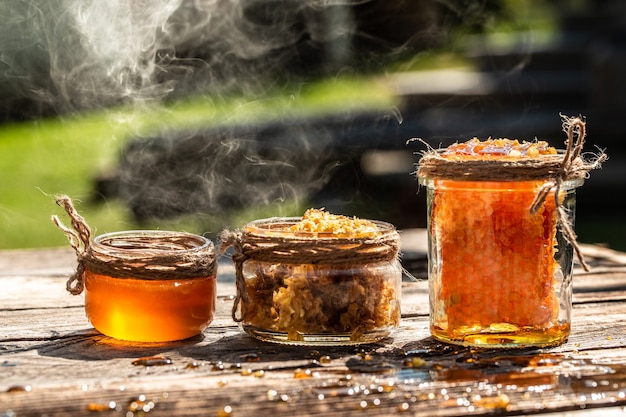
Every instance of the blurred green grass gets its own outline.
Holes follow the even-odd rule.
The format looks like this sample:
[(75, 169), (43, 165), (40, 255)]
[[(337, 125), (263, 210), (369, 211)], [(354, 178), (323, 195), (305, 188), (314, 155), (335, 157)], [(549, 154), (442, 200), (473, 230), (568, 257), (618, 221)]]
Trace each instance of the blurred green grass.
[[(121, 151), (129, 140), (164, 130), (204, 128), (220, 123), (242, 123), (294, 115), (311, 115), (330, 112), (369, 109), (392, 111), (400, 105), (391, 91), (373, 78), (332, 79), (313, 84), (294, 92), (286, 89), (261, 97), (222, 97), (217, 99), (204, 96), (157, 106), (129, 106), (58, 118), (0, 125), (0, 249), (50, 247), (67, 245), (66, 236), (51, 223), (51, 214), (59, 215), (64, 223), (69, 223), (64, 211), (55, 204), (55, 195), (66, 194), (72, 198), (77, 209), (91, 226), (93, 235), (115, 231), (142, 228), (178, 230), (215, 235), (222, 229), (211, 223), (211, 214), (196, 214), (139, 225), (135, 222), (125, 206), (118, 200), (94, 201), (94, 179), (99, 175), (115, 169)], [(618, 250), (626, 250), (626, 243), (623, 238), (626, 226), (621, 220), (595, 216), (580, 216), (576, 225), (579, 241), (586, 243), (605, 243)], [(285, 202), (279, 206), (253, 207), (233, 214), (230, 219), (235, 227), (254, 219), (278, 215), (299, 215), (307, 208), (305, 203)]]
[[(123, 205), (115, 200), (97, 204), (93, 202), (94, 178), (101, 173), (114, 169), (123, 146), (132, 138), (164, 130), (204, 128), (219, 123), (237, 123), (293, 115), (364, 109), (368, 108), (393, 109), (396, 105), (393, 94), (381, 83), (371, 78), (337, 78), (291, 89), (287, 88), (258, 97), (195, 97), (165, 105), (143, 105), (129, 106), (58, 118), (7, 124), (0, 127), (0, 249), (48, 247), (67, 245), (67, 239), (50, 220), (52, 214), (57, 214), (65, 223), (69, 223), (62, 209), (55, 204), (55, 195), (65, 194), (72, 198), (77, 209), (90, 225), (93, 235), (115, 231), (139, 228)], [(196, 218), (188, 217), (141, 226), (146, 227), (204, 233), (206, 224)], [(233, 217), (242, 223), (261, 215), (251, 211), (237, 214)], [(301, 210), (286, 202), (286, 210)]]

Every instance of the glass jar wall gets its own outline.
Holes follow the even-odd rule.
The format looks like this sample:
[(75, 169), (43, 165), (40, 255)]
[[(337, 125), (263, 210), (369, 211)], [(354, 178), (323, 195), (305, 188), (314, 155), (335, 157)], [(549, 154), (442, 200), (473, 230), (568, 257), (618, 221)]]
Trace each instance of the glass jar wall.
[(85, 309), (87, 317), (94, 327), (103, 334), (117, 339), (144, 342), (161, 342), (185, 339), (200, 334), (213, 319), (216, 299), (216, 271), (214, 250), (211, 242), (203, 237), (186, 233), (159, 231), (126, 231), (97, 236), (91, 246), (91, 256), (85, 267)]
[[(582, 179), (562, 182), (559, 193), (552, 187), (537, 210), (532, 212), (530, 208), (547, 181), (474, 181), (420, 178), (420, 183), (427, 187), (429, 254), (430, 329), (433, 337), (441, 341), (468, 346), (499, 347), (553, 346), (563, 343), (570, 333), (571, 315), (573, 249), (562, 233), (560, 221), (574, 222), (575, 188), (582, 184)], [(559, 218), (559, 205), (563, 210), (568, 219)]]
[(299, 218), (261, 220), (248, 224), (244, 229), (242, 243), (254, 241), (255, 250), (249, 251), (241, 267), (243, 287), (240, 306), (242, 327), (245, 332), (261, 340), (278, 343), (304, 345), (353, 345), (377, 341), (386, 337), (399, 325), (402, 271), (397, 256), (398, 233), (389, 223), (375, 222), (380, 231), (373, 237), (341, 237), (328, 233), (293, 232), (288, 230)]

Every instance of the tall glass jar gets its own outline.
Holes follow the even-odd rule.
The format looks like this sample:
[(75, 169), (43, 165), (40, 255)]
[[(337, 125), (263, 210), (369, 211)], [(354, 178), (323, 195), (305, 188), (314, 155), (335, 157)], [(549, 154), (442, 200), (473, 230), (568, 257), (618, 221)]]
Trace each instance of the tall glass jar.
[[(507, 348), (535, 346), (540, 347), (559, 345), (569, 337), (571, 322), (573, 247), (563, 233), (561, 222), (566, 221), (573, 225), (575, 210), (575, 189), (583, 183), (582, 179), (563, 181), (557, 191), (553, 183), (547, 180), (516, 181), (460, 180), (420, 177), (419, 182), (427, 188), (429, 263), (430, 331), (436, 339), (458, 345)], [(546, 193), (541, 205), (535, 210), (529, 209), (542, 191)]]
[(142, 342), (161, 342), (185, 339), (200, 334), (213, 319), (216, 301), (216, 258), (212, 242), (201, 236), (187, 233), (164, 231), (124, 231), (97, 236), (89, 246), (84, 261), (85, 310), (88, 319), (99, 332), (117, 339)]
[(375, 235), (360, 237), (313, 232), (294, 232), (289, 229), (301, 218), (274, 218), (254, 221), (245, 226), (238, 239), (239, 252), (233, 256), (237, 267), (239, 317), (234, 317), (248, 334), (263, 341), (297, 345), (354, 345), (378, 341), (386, 337), (399, 325), (402, 271), (398, 259), (399, 234), (391, 224), (373, 221), (378, 230)]
[(563, 129), (567, 133), (566, 150), (557, 150), (544, 141), (520, 141), (506, 138), (481, 140), (475, 138), (463, 143), (455, 143), (442, 150), (431, 149), (421, 157), (417, 173), (418, 180), (427, 190), (430, 326), (432, 336), (441, 341), (468, 346), (505, 348), (554, 346), (565, 342), (570, 333), (571, 323), (573, 261), (575, 254), (583, 269), (588, 270), (574, 232), (575, 190), (582, 185), (590, 170), (597, 168), (606, 158), (604, 152), (591, 160), (585, 160), (582, 155), (587, 124), (580, 118), (571, 118), (562, 115)]

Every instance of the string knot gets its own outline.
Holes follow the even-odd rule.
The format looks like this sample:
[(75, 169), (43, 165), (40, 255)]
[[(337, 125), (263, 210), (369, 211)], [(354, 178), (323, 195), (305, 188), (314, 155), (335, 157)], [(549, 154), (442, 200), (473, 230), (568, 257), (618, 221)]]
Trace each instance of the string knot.
[(563, 131), (567, 133), (567, 138), (565, 142), (566, 147), (559, 167), (553, 179), (542, 186), (530, 207), (530, 212), (535, 214), (554, 188), (554, 194), (555, 204), (560, 225), (565, 238), (573, 248), (576, 254), (578, 260), (584, 270), (589, 272), (589, 266), (584, 259), (582, 252), (578, 243), (576, 234), (568, 216), (566, 208), (561, 204), (559, 196), (563, 181), (581, 176), (586, 177), (590, 170), (598, 168), (607, 158), (606, 154), (602, 153), (594, 160), (588, 162), (583, 160), (581, 156), (584, 145), (586, 133), (586, 123), (579, 117), (568, 117), (561, 114)]
[[(235, 267), (235, 274), (236, 292), (234, 302), (231, 313), (233, 320), (238, 323), (242, 321), (245, 316), (246, 308), (247, 303), (242, 300), (246, 293), (245, 288), (245, 280), (243, 274), (243, 264), (248, 258), (243, 249), (242, 236), (241, 232), (232, 232), (227, 230), (223, 230), (220, 235), (219, 254), (223, 255), (230, 246), (234, 249), (231, 258)], [(237, 314), (241, 307), (241, 316)]]
[(64, 208), (70, 219), (72, 228), (65, 226), (61, 221), (58, 216), (52, 214), (51, 218), (54, 224), (65, 233), (71, 246), (77, 255), (78, 265), (75, 273), (71, 275), (66, 283), (66, 290), (74, 295), (78, 295), (82, 293), (84, 286), (85, 258), (86, 260), (91, 247), (91, 230), (83, 217), (78, 213), (74, 207), (71, 199), (66, 195), (61, 195), (56, 197), (56, 204)]

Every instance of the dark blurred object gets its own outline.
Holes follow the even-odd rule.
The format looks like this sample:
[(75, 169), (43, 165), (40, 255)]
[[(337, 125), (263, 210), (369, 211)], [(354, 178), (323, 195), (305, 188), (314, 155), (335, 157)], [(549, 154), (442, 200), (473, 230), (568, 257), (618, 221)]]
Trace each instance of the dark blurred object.
[[(283, 118), (256, 124), (225, 125), (194, 132), (169, 131), (156, 136), (132, 140), (122, 154), (119, 168), (115, 175), (99, 178), (98, 193), (103, 198), (120, 197), (131, 210), (136, 220), (142, 222), (160, 218), (170, 218), (189, 213), (202, 213), (227, 223), (230, 215), (240, 210), (257, 208), (278, 203), (299, 201), (304, 204), (314, 200), (317, 206), (342, 205), (355, 200), (355, 193), (364, 190), (366, 183), (359, 162), (365, 151), (373, 149), (397, 149), (403, 146), (411, 126), (401, 124), (389, 114), (373, 112), (342, 113), (306, 118)], [(405, 171), (405, 183), (415, 183), (409, 174), (410, 164)], [(337, 201), (337, 196), (343, 196), (343, 201)], [(386, 205), (398, 203), (392, 199)]]

